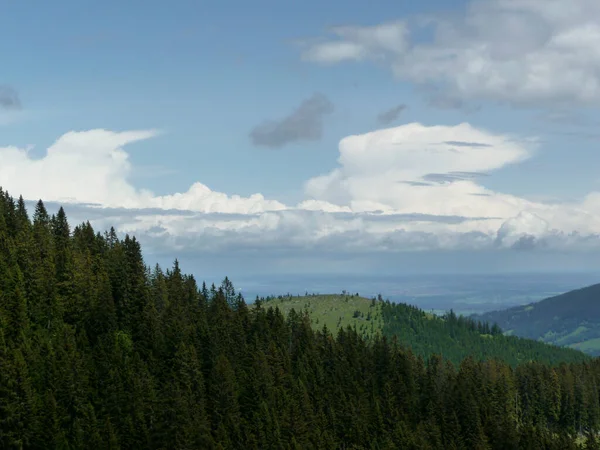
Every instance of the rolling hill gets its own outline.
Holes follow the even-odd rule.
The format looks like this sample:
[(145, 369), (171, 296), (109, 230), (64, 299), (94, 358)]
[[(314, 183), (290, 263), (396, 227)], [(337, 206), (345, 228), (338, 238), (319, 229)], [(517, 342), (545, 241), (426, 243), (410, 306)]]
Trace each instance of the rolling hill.
[(335, 334), (340, 328), (354, 327), (363, 337), (370, 339), (377, 335), (397, 338), (401, 345), (411, 348), (414, 353), (427, 358), (434, 354), (441, 355), (458, 365), (468, 355), (480, 360), (500, 359), (514, 366), (531, 360), (552, 364), (584, 360), (588, 357), (581, 352), (570, 349), (566, 349), (529, 339), (503, 335), (502, 330), (498, 327), (450, 313), (440, 316), (427, 313), (413, 306), (381, 300), (369, 299), (353, 295), (309, 295), (307, 296), (283, 296), (264, 299), (266, 306), (277, 307), (286, 317), (293, 309), (298, 313), (305, 312), (309, 315), (313, 328), (321, 329), (324, 325)]
[(556, 345), (580, 350), (594, 356), (600, 356), (600, 284), (590, 286), (575, 290), (534, 303), (505, 310), (492, 312), (477, 316), (478, 320), (492, 321), (498, 323), (508, 335), (513, 335), (538, 340)]

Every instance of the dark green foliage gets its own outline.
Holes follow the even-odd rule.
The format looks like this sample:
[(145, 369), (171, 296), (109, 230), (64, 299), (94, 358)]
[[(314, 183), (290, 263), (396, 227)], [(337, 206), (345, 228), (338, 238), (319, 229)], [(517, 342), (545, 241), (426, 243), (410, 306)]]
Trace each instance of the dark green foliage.
[(101, 236), (85, 223), (70, 232), (63, 210), (51, 219), (40, 201), (31, 224), (21, 202), (15, 202), (3, 193), (0, 197), (0, 449), (252, 449), (547, 449), (596, 448), (600, 419), (599, 394), (600, 362), (590, 360), (553, 367), (539, 363), (527, 363), (514, 368), (502, 361), (467, 358), (456, 366), (443, 357), (426, 355), (428, 348), (413, 341), (418, 354), (399, 344), (399, 340), (379, 336), (367, 341), (351, 328), (340, 330), (335, 338), (327, 329), (312, 330), (308, 315), (292, 312), (285, 319), (279, 310), (259, 301), (249, 308), (228, 279), (219, 287), (198, 287), (194, 278), (182, 273), (177, 262), (167, 271), (145, 268), (139, 244), (134, 238), (119, 239), (113, 230)]
[(465, 357), (471, 356), (477, 359), (497, 358), (513, 366), (530, 361), (536, 361), (554, 365), (563, 362), (582, 362), (589, 358), (582, 353), (574, 350), (560, 348), (532, 340), (503, 335), (500, 327), (461, 316), (458, 316), (451, 311), (441, 317), (428, 314), (415, 307), (404, 304), (394, 304), (387, 301), (381, 303), (384, 335), (390, 337), (396, 336), (401, 344), (408, 346), (417, 354), (426, 358), (432, 354), (438, 354), (458, 365)]

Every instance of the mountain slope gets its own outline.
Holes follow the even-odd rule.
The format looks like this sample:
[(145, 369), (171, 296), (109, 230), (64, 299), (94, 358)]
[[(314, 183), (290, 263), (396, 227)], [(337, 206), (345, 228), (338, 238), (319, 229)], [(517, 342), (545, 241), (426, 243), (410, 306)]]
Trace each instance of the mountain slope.
[(293, 309), (298, 313), (306, 311), (310, 317), (312, 326), (319, 329), (325, 326), (334, 333), (341, 328), (351, 327), (366, 339), (378, 335), (383, 335), (391, 338), (395, 336), (401, 344), (411, 348), (414, 353), (427, 358), (434, 354), (439, 354), (457, 364), (470, 355), (481, 360), (500, 359), (514, 366), (522, 362), (535, 361), (551, 364), (585, 360), (586, 356), (581, 352), (570, 349), (565, 349), (532, 340), (503, 335), (500, 328), (449, 313), (441, 317), (430, 314), (410, 305), (378, 301), (350, 295), (307, 296), (268, 298), (266, 305), (277, 307), (287, 317)]
[(492, 312), (478, 316), (478, 320), (492, 321), (496, 322), (504, 329), (505, 333), (528, 338), (541, 340), (545, 342), (580, 350), (595, 356), (600, 356), (600, 283), (559, 295), (534, 303), (505, 310)]

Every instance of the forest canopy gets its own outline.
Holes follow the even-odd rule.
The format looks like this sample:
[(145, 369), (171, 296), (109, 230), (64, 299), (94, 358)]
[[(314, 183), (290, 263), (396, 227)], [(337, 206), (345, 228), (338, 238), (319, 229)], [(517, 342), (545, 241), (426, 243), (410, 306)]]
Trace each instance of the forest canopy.
[(278, 308), (259, 301), (249, 306), (227, 278), (218, 286), (198, 285), (193, 276), (182, 273), (177, 261), (167, 269), (145, 267), (140, 244), (134, 237), (119, 238), (114, 229), (101, 234), (87, 222), (71, 229), (62, 208), (52, 217), (40, 200), (30, 221), (23, 199), (0, 192), (0, 448), (47, 449), (395, 449), (544, 449), (597, 448), (593, 437), (600, 427), (599, 385), (600, 364), (596, 359), (554, 366), (533, 362), (512, 367), (501, 360), (465, 358), (457, 366), (437, 355), (417, 354), (386, 333), (367, 341), (354, 328), (340, 329), (334, 337), (328, 328), (314, 329), (307, 314), (294, 311), (285, 317)]

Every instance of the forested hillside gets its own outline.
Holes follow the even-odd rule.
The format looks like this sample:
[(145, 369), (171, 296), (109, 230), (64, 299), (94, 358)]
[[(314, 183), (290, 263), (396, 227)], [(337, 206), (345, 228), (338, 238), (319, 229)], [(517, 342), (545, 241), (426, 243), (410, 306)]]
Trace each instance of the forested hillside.
[(440, 355), (457, 365), (468, 356), (483, 360), (497, 358), (513, 366), (524, 362), (535, 361), (553, 365), (563, 362), (580, 362), (589, 358), (581, 352), (549, 345), (533, 340), (503, 335), (501, 329), (498, 325), (458, 316), (451, 311), (442, 316), (427, 313), (414, 306), (375, 299), (369, 299), (350, 294), (333, 295), (284, 296), (264, 298), (266, 305), (277, 306), (286, 316), (293, 309), (300, 313), (305, 311), (309, 314), (313, 327), (321, 327), (325, 324), (335, 334), (338, 328), (354, 327), (359, 335), (370, 340), (377, 334), (397, 338), (400, 344), (410, 348), (417, 355), (426, 358), (434, 354)]
[(481, 320), (491, 320), (499, 323), (506, 333), (533, 339), (538, 339), (545, 342), (580, 350), (595, 356), (600, 356), (600, 283), (599, 284), (575, 290), (534, 303), (505, 310), (492, 312), (480, 316)]
[(0, 202), (0, 449), (499, 449), (554, 449), (597, 448), (591, 437), (600, 427), (600, 361), (592, 360), (553, 368), (536, 362), (513, 368), (499, 361), (480, 362), (468, 357), (457, 367), (435, 355), (427, 361), (385, 336), (367, 341), (351, 329), (340, 330), (334, 338), (326, 328), (314, 331), (307, 315), (290, 313), (286, 319), (277, 308), (267, 307), (260, 301), (249, 307), (227, 279), (218, 287), (198, 286), (193, 277), (182, 273), (177, 262), (169, 270), (145, 267), (139, 242), (128, 236), (120, 240), (114, 231), (99, 235), (87, 222), (70, 231), (63, 209), (51, 217), (40, 201), (30, 222), (22, 199), (16, 202), (3, 192)]

